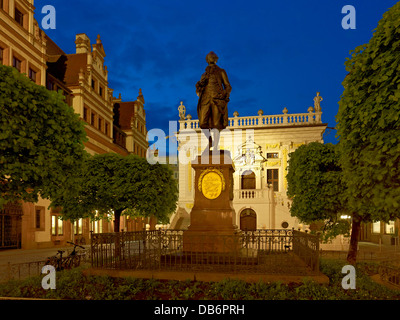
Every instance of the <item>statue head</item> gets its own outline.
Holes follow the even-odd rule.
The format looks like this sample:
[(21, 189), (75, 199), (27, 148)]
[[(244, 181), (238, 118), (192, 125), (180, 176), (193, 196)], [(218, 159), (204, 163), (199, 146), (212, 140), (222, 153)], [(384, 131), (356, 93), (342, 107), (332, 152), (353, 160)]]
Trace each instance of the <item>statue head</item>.
[(210, 64), (216, 64), (218, 60), (218, 56), (212, 51), (211, 52), (207, 54), (206, 59), (207, 63)]

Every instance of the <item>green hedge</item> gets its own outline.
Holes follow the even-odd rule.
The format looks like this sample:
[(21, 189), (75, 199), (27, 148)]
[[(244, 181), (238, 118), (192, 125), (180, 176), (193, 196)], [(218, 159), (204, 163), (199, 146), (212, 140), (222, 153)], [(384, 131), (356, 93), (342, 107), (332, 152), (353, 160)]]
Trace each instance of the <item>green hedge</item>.
[(311, 281), (285, 284), (280, 282), (268, 283), (261, 282), (255, 283), (249, 283), (237, 280), (226, 280), (219, 282), (184, 281), (126, 278), (114, 278), (107, 276), (85, 276), (82, 272), (82, 268), (57, 273), (56, 290), (45, 290), (41, 286), (42, 276), (32, 278), (22, 281), (13, 281), (0, 285), (0, 296), (7, 297), (41, 298), (50, 299), (106, 300), (139, 300), (154, 299), (171, 300), (176, 299), (180, 300), (201, 299), (215, 300), (219, 299), (228, 300), (371, 300), (400, 300), (400, 290), (395, 291), (373, 282), (367, 273), (374, 268), (367, 264), (357, 266), (356, 290), (344, 290), (340, 284), (344, 275), (340, 272), (345, 262), (321, 260), (321, 271), (329, 277), (330, 281), (329, 285), (324, 285)]

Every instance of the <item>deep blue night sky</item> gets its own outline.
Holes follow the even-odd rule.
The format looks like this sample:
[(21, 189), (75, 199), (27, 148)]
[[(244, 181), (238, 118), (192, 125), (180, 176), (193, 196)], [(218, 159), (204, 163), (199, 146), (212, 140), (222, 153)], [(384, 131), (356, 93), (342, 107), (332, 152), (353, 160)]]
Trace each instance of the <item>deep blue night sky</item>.
[[(106, 52), (106, 63), (109, 73), (109, 85), (114, 91), (114, 97), (121, 93), (124, 102), (137, 99), (139, 87), (143, 91), (147, 116), (147, 129), (160, 128), (168, 132), (168, 121), (178, 119), (178, 106), (182, 100), (188, 112), (197, 120), (195, 86), (206, 66), (205, 55), (212, 50), (219, 55), (218, 65), (226, 70), (233, 88), (229, 105), (229, 117), (237, 110), (241, 116), (257, 115), (258, 109), (263, 109), (264, 114), (281, 114), (284, 106), (292, 113), (307, 112), (308, 107), (313, 105), (314, 96), (318, 90), (324, 99), (322, 103), (322, 121), (334, 128), (340, 97), (343, 91), (342, 82), (346, 74), (344, 63), (352, 49), (369, 41), (383, 13), (395, 4), (396, 0), (334, 0), (236, 1), (232, 0), (208, 1), (149, 0), (143, 1), (123, 0), (119, 1), (91, 0), (36, 0), (36, 18), (40, 24), (43, 17), (41, 10), (44, 5), (53, 5), (56, 10), (56, 29), (45, 31), (66, 53), (75, 53), (75, 34), (86, 33), (94, 44), (99, 33)], [(356, 10), (356, 30), (342, 28), (342, 7), (346, 5), (353, 5)], [(326, 131), (325, 142), (335, 142), (335, 131)]]

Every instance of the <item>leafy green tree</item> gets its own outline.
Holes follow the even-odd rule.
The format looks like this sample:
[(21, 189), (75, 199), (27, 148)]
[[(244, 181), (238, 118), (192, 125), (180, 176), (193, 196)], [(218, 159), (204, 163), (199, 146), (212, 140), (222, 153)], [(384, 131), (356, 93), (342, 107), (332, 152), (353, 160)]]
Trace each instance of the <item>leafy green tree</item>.
[(400, 1), (384, 14), (369, 43), (355, 49), (350, 59), (345, 63), (348, 74), (343, 82), (344, 90), (339, 103), (339, 111), (337, 115), (339, 143), (341, 152), (340, 161), (343, 171), (343, 177), (346, 183), (348, 202), (352, 213), (352, 233), (348, 261), (352, 263), (356, 261), (358, 238), (361, 222), (386, 221), (400, 217), (400, 66), (399, 55), (400, 49)]
[(114, 215), (114, 231), (119, 232), (121, 214), (145, 217), (154, 216), (162, 223), (168, 223), (170, 214), (176, 209), (178, 197), (177, 183), (173, 177), (172, 171), (168, 166), (159, 164), (150, 165), (146, 159), (133, 155), (123, 156), (113, 153), (95, 155), (90, 157), (80, 171), (77, 187), (57, 198), (53, 199), (52, 207), (62, 207), (63, 219), (75, 221), (80, 218), (103, 219), (111, 215)]
[(346, 203), (344, 195), (345, 185), (342, 179), (342, 172), (339, 162), (339, 154), (336, 145), (314, 142), (309, 144), (300, 146), (296, 151), (290, 154), (287, 178), (288, 184), (288, 196), (292, 198), (291, 215), (298, 218), (302, 223), (309, 224), (319, 222), (325, 226), (322, 229), (325, 240), (335, 237), (339, 234), (347, 234), (349, 230), (349, 222), (345, 220), (340, 219), (340, 215), (346, 212)]
[(50, 91), (43, 86), (37, 85), (24, 75), (19, 73), (15, 68), (5, 66), (0, 64), (0, 207), (9, 201), (23, 200), (29, 202), (36, 202), (39, 195), (44, 198), (48, 198), (62, 192), (66, 188), (70, 188), (74, 182), (69, 176), (79, 167), (86, 154), (83, 143), (86, 138), (84, 127), (78, 116), (65, 102), (62, 94)]

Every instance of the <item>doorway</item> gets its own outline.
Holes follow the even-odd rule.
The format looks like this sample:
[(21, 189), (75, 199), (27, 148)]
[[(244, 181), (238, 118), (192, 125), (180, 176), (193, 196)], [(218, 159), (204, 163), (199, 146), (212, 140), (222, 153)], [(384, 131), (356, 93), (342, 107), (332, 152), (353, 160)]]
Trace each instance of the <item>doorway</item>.
[(256, 231), (257, 227), (257, 217), (256, 213), (253, 209), (247, 208), (242, 211), (240, 215), (240, 229), (243, 231)]
[(6, 204), (0, 212), (0, 249), (10, 249), (21, 248), (21, 229), (22, 215), (23, 213), (21, 204), (16, 202)]

